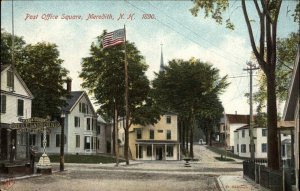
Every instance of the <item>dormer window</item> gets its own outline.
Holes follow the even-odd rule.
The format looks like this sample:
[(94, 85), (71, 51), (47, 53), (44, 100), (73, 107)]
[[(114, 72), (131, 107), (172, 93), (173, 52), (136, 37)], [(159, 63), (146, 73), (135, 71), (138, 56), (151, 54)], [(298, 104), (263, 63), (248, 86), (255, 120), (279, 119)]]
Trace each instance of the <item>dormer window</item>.
[(79, 106), (79, 112), (83, 113), (88, 114), (88, 105), (84, 103), (81, 103), (80, 101)]
[(8, 70), (7, 73), (7, 87), (11, 89), (12, 91), (14, 88), (14, 74), (12, 70)]
[(171, 124), (171, 116), (166, 116), (166, 122), (167, 124)]

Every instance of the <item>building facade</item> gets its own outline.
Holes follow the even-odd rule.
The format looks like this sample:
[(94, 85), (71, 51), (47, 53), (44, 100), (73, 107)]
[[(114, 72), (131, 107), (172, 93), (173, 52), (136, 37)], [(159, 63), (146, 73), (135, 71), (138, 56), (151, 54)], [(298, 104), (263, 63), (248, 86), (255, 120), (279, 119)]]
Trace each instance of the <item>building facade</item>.
[(150, 125), (144, 126), (137, 125), (130, 127), (129, 134), (129, 143), (132, 159), (137, 160), (180, 160), (180, 144), (178, 140), (177, 115), (170, 113), (161, 116), (160, 120), (154, 125)]
[(234, 151), (234, 145), (235, 147), (234, 140), (234, 131), (249, 124), (250, 120), (250, 116), (248, 115), (230, 114), (226, 114), (224, 119), (224, 123), (221, 125), (220, 126), (220, 133), (221, 131), (223, 135), (221, 135), (222, 139), (225, 140), (225, 145), (226, 145), (228, 150)]
[[(65, 113), (65, 117), (57, 120), (63, 120), (64, 129), (65, 137), (65, 142), (64, 150), (66, 154), (96, 154), (97, 138), (96, 128), (97, 122), (97, 117), (93, 107), (86, 92), (84, 91), (70, 91), (70, 97), (67, 101), (67, 106), (61, 109)], [(46, 153), (60, 153), (61, 128), (54, 128), (49, 130), (51, 131), (46, 135), (47, 142), (46, 147)], [(31, 146), (36, 146), (39, 153), (43, 151), (42, 139), (43, 141), (43, 133), (35, 133), (29, 135), (29, 141)]]
[(8, 159), (12, 152), (14, 159), (19, 159), (26, 158), (28, 154), (28, 150), (27, 133), (17, 133), (16, 130), (10, 130), (9, 128), (10, 124), (15, 123), (19, 123), (19, 118), (31, 118), (31, 108), (33, 96), (23, 80), (15, 69), (13, 69), (11, 65), (1, 65), (1, 119), (0, 136), (1, 140), (0, 153), (0, 159), (4, 160)]
[(296, 181), (295, 190), (299, 190), (300, 188), (300, 176), (299, 172), (300, 160), (299, 156), (300, 152), (300, 140), (299, 119), (299, 113), (300, 109), (299, 102), (300, 102), (299, 95), (299, 74), (300, 50), (300, 46), (298, 46), (297, 57), (296, 55), (293, 71), (292, 77), (290, 83), (288, 95), (285, 105), (284, 112), (283, 111), (282, 126), (285, 127), (289, 127), (293, 129), (291, 134), (292, 138), (293, 141), (291, 143), (293, 147), (293, 157), (295, 168), (295, 175)]

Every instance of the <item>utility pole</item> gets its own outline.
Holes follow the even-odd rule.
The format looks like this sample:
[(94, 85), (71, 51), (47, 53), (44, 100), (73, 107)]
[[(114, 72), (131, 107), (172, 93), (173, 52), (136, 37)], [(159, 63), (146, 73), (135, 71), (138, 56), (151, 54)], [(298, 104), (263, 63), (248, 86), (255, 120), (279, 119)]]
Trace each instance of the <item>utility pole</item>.
[(253, 116), (253, 111), (252, 94), (252, 84), (253, 70), (258, 70), (259, 68), (255, 66), (256, 65), (251, 63), (253, 62), (249, 62), (246, 64), (250, 67), (242, 70), (249, 71), (250, 73), (250, 93), (249, 97), (250, 107), (250, 126), (249, 130), (250, 136), (250, 157), (253, 162), (255, 158), (254, 148), (255, 149), (253, 133), (253, 127), (254, 123)]

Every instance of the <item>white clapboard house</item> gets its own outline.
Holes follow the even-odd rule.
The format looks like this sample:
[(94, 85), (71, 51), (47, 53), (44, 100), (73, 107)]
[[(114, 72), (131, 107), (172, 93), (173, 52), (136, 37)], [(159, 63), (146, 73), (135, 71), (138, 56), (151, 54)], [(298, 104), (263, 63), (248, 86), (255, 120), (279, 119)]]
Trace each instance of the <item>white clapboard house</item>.
[[(19, 123), (19, 118), (31, 118), (31, 109), (33, 96), (31, 92), (26, 85), (16, 70), (10, 65), (1, 65), (1, 111), (0, 120), (1, 118), (0, 135), (0, 160), (4, 160), (9, 159), (12, 149), (14, 153), (14, 159), (21, 159), (27, 157), (26, 147), (27, 141), (25, 133), (17, 134), (16, 130), (10, 130), (9, 128), (10, 124), (15, 123)], [(14, 147), (14, 149), (11, 148)]]
[[(91, 102), (86, 92), (84, 91), (70, 91), (70, 98), (67, 99), (67, 106), (61, 109), (65, 115), (63, 119), (65, 138), (65, 145), (64, 152), (67, 154), (96, 154), (96, 146), (97, 140), (96, 131), (97, 117), (95, 111)], [(47, 153), (60, 153), (60, 140), (61, 128), (53, 128), (46, 136), (47, 141), (46, 150)], [(30, 135), (30, 144), (37, 146), (39, 152), (43, 152), (42, 141), (43, 137), (42, 133)]]

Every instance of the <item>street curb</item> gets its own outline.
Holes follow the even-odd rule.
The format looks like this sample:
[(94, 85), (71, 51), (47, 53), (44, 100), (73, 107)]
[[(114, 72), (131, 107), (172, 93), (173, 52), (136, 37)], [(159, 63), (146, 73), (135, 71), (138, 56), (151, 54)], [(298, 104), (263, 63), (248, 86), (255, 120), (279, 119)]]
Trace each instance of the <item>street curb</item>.
[(15, 180), (20, 180), (29, 178), (42, 176), (42, 174), (35, 174), (33, 175), (28, 175), (17, 177), (13, 177), (0, 180), (0, 183), (4, 183), (8, 181), (11, 181), (12, 179)]
[(220, 181), (221, 176), (220, 175), (217, 179), (218, 184), (221, 191), (226, 191), (226, 190), (221, 180)]

